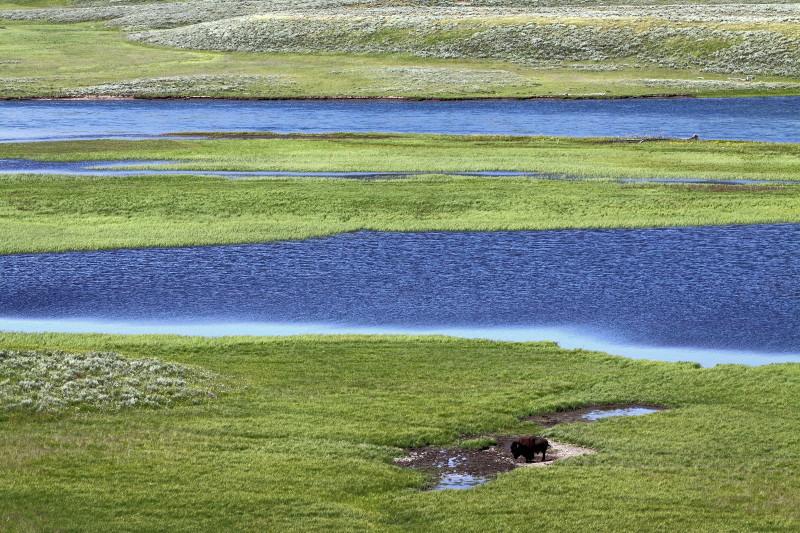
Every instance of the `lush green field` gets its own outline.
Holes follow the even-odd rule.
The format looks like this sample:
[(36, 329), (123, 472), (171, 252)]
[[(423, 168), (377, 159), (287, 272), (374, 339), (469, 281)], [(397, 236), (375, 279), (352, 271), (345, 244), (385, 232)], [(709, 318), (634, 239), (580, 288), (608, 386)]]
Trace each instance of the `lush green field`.
[[(268, 178), (233, 180), (215, 177), (157, 176), (131, 178), (7, 175), (0, 178), (0, 253), (13, 253), (112, 248), (237, 243), (304, 238), (365, 229), (394, 231), (459, 230), (494, 230), (744, 224), (800, 221), (800, 196), (797, 185), (628, 184), (611, 181), (562, 181), (501, 177), (420, 176), (407, 179), (368, 181), (316, 178)], [(188, 168), (340, 171), (355, 170), (440, 172), (474, 170), (520, 170), (623, 177), (698, 177), (716, 179), (798, 179), (800, 164), (796, 145), (674, 141), (631, 143), (568, 139), (346, 134), (340, 138), (323, 136), (306, 138), (122, 141), (89, 141), (0, 145), (0, 157), (58, 160), (159, 159), (190, 161), (176, 166)]]
[[(549, 343), (504, 343), (428, 337), (185, 338), (170, 336), (29, 335), (0, 333), (0, 348), (61, 348), (71, 350), (107, 350), (198, 366), (223, 375), (237, 386), (210, 403), (159, 410), (138, 409), (58, 415), (0, 411), (0, 529), (7, 531), (292, 531), (495, 532), (543, 530), (570, 532), (785, 532), (798, 531), (800, 435), (800, 365), (788, 364), (752, 368), (731, 364), (701, 370), (693, 365), (628, 360), (597, 353), (561, 350)], [(454, 443), (459, 434), (521, 434), (533, 432), (598, 449), (599, 454), (568, 459), (553, 467), (515, 470), (480, 488), (464, 491), (418, 492), (426, 477), (390, 464), (403, 446)], [(677, 409), (652, 415), (557, 427), (542, 431), (516, 418), (563, 408), (610, 402), (662, 403)]]

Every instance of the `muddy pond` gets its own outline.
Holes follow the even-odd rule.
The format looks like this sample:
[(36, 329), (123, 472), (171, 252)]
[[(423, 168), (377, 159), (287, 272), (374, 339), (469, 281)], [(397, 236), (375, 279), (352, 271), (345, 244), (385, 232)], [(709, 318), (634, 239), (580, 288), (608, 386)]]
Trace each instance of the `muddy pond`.
[(284, 133), (317, 133), (341, 131), (371, 132), (537, 135), (585, 137), (596, 136), (660, 136), (684, 138), (697, 134), (703, 139), (729, 139), (776, 142), (800, 142), (800, 96), (782, 97), (573, 100), (483, 101), (226, 101), (222, 100), (168, 101), (125, 100), (115, 101), (0, 101), (0, 142), (19, 141), (106, 138), (139, 138), (174, 132), (231, 131), (268, 131)]
[[(515, 459), (511, 451), (511, 443), (518, 437), (491, 435), (479, 435), (462, 438), (456, 445), (443, 448), (430, 447), (405, 449), (403, 455), (395, 459), (395, 465), (419, 470), (430, 475), (431, 481), (426, 490), (467, 489), (472, 488), (492, 480), (499, 474), (521, 467), (544, 467), (552, 465), (556, 461), (572, 457), (597, 453), (594, 449), (548, 439), (549, 446), (543, 455), (537, 454), (530, 463), (521, 457)], [(522, 420), (532, 422), (543, 428), (547, 428), (564, 423), (589, 423), (608, 418), (646, 415), (670, 409), (666, 406), (631, 404), (597, 405), (528, 417)]]
[(584, 348), (637, 358), (695, 361), (707, 366), (722, 363), (760, 364), (800, 360), (800, 224), (717, 227), (499, 232), (355, 233), (301, 241), (245, 245), (0, 256), (0, 330), (124, 333), (174, 333), (212, 336), (237, 334), (280, 335), (315, 333), (433, 333), (505, 340), (554, 340), (566, 348)]

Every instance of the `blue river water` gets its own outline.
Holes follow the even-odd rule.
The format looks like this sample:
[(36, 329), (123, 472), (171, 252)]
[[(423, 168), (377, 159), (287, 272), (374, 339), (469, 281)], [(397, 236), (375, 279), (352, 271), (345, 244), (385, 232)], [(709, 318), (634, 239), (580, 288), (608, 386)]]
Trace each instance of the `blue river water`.
[(87, 331), (117, 333), (176, 333), (196, 335), (334, 333), (435, 333), (509, 340), (553, 340), (568, 348), (596, 349), (630, 357), (697, 361), (705, 365), (720, 363), (759, 364), (800, 360), (800, 224), (716, 227), (502, 232), (354, 233), (301, 241), (245, 245), (0, 256), (0, 330), (33, 331)]
[(686, 138), (696, 134), (702, 139), (721, 139), (778, 142), (800, 142), (800, 96), (782, 97), (728, 98), (695, 99), (691, 98), (606, 100), (450, 101), (236, 101), (205, 100), (163, 101), (0, 101), (0, 142), (100, 138), (136, 138), (174, 132), (231, 131), (259, 131), (317, 133), (338, 131), (427, 133), (637, 137), (654, 136)]

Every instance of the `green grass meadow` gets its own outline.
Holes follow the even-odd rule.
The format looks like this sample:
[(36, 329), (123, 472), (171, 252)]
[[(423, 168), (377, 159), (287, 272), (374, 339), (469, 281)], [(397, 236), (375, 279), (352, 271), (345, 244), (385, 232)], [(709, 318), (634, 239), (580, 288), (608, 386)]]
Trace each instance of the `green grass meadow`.
[[(691, 364), (636, 361), (593, 352), (563, 350), (550, 343), (509, 343), (439, 337), (355, 336), (266, 338), (248, 337), (211, 338), (0, 333), (0, 348), (58, 348), (72, 351), (110, 350), (134, 357), (148, 356), (193, 365), (222, 374), (233, 386), (220, 398), (201, 405), (159, 410), (138, 409), (53, 415), (18, 412), (0, 413), (0, 528), (4, 531), (299, 531), (462, 532), (550, 530), (568, 532), (640, 531), (645, 532), (790, 532), (800, 528), (800, 479), (796, 474), (800, 457), (799, 364), (758, 366), (722, 365), (702, 370)], [(476, 489), (425, 493), (426, 475), (392, 465), (402, 446), (454, 445), (459, 435), (534, 433), (596, 449), (599, 454), (568, 459), (547, 468), (518, 469)], [(545, 430), (516, 420), (527, 415), (592, 404), (619, 402), (661, 403), (676, 409), (651, 415), (560, 426)]]
[(711, 140), (697, 141), (673, 139), (657, 140), (650, 138), (581, 138), (529, 136), (356, 133), (311, 134), (225, 133), (189, 134), (212, 137), (196, 139), (106, 140), (12, 143), (0, 143), (0, 158), (20, 158), (47, 161), (121, 160), (175, 160), (176, 164), (146, 166), (164, 169), (249, 171), (254, 170), (325, 172), (370, 171), (458, 172), (473, 171), (525, 171), (596, 178), (668, 178), (800, 181), (800, 151), (798, 144)]

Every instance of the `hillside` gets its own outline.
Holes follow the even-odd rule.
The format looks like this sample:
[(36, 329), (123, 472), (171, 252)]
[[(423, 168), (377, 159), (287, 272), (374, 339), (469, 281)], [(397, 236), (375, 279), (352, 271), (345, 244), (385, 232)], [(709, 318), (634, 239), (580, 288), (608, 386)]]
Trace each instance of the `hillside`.
[[(0, 33), (0, 55), (6, 73), (0, 81), (0, 96), (12, 97), (49, 95), (301, 97), (345, 97), (586, 96), (800, 94), (800, 3), (683, 3), (679, 5), (639, 2), (548, 2), (484, 0), (475, 2), (348, 0), (289, 0), (153, 2), (149, 3), (117, 1), (56, 5), (59, 1), (0, 3), (4, 29)], [(69, 60), (48, 63), (61, 53)]]

